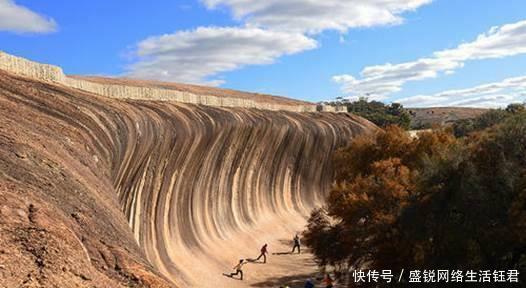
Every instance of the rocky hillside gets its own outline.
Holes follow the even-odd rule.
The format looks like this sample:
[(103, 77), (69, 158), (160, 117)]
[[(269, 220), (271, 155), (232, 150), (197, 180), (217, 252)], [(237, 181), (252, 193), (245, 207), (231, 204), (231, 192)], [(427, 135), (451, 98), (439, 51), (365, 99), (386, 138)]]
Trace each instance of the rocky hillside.
[[(272, 241), (301, 229), (310, 209), (321, 202), (332, 181), (331, 153), (358, 134), (370, 133), (376, 129), (370, 122), (348, 114), (324, 113), (301, 113), (240, 108), (224, 108), (182, 103), (109, 98), (57, 84), (40, 82), (0, 71), (0, 287), (246, 287), (220, 275), (243, 255), (255, 256), (262, 241)], [(269, 278), (268, 272), (254, 273), (250, 281), (259, 287), (269, 287), (256, 281)], [(281, 267), (281, 276), (296, 272), (290, 265)]]
[(411, 115), (411, 129), (425, 129), (430, 128), (434, 125), (447, 125), (459, 120), (476, 118), (478, 116), (487, 111), (487, 109), (477, 108), (455, 107), (437, 107), (433, 108), (407, 108), (407, 109)]

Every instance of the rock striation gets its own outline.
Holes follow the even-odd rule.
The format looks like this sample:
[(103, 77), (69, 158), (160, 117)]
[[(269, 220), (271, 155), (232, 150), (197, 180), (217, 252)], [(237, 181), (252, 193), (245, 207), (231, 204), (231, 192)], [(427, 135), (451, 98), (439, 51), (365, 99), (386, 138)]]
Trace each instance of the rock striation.
[(302, 113), (230, 107), (218, 107), (162, 101), (148, 101), (126, 98), (126, 89), (119, 99), (104, 97), (64, 83), (61, 72), (53, 67), (37, 68), (22, 61), (9, 66), (26, 72), (14, 74), (0, 70), (0, 265), (0, 287), (238, 287), (223, 285), (216, 272), (229, 266), (236, 255), (283, 230), (297, 219), (304, 221), (311, 208), (321, 204), (332, 182), (331, 154), (337, 148), (347, 144), (354, 136), (375, 131), (376, 127), (364, 119), (345, 113)]

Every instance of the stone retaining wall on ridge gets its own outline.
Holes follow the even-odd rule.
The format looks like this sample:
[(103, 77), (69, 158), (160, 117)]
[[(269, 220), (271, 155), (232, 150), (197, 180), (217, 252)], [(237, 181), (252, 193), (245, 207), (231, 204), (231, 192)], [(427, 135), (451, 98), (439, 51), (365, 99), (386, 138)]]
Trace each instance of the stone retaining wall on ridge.
[(0, 51), (0, 69), (16, 74), (43, 81), (58, 83), (67, 86), (112, 98), (172, 101), (220, 107), (234, 107), (253, 108), (267, 110), (282, 110), (296, 112), (348, 112), (339, 107), (320, 106), (315, 104), (309, 105), (287, 105), (259, 102), (249, 99), (224, 97), (220, 97), (211, 95), (200, 95), (189, 92), (151, 87), (130, 86), (109, 84), (104, 84), (68, 77), (65, 75), (60, 67), (52, 65), (38, 63), (19, 57), (14, 56)]

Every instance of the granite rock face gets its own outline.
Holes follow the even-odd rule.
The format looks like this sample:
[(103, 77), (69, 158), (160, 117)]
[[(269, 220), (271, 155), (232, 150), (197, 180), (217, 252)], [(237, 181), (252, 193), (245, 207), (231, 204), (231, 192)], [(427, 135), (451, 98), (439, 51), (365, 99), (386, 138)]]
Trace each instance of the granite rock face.
[[(203, 279), (212, 284), (218, 276), (207, 271), (219, 271), (230, 264), (231, 259), (248, 247), (295, 221), (304, 221), (311, 208), (321, 204), (332, 182), (331, 154), (336, 148), (346, 144), (356, 135), (375, 131), (376, 127), (367, 121), (349, 114), (323, 113), (301, 113), (240, 108), (224, 108), (171, 102), (124, 99), (113, 99), (51, 83), (45, 83), (0, 71), (0, 287), (208, 287), (197, 284)], [(252, 234), (266, 226), (266, 236)]]

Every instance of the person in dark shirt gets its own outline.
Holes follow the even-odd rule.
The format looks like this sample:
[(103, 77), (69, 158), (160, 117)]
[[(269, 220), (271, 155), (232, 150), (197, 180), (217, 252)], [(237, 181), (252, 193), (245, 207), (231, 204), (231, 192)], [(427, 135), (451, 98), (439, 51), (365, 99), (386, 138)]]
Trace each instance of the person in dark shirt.
[(263, 263), (266, 263), (267, 259), (267, 256), (266, 256), (268, 252), (267, 247), (269, 246), (266, 244), (264, 244), (261, 249), (260, 251), (261, 253), (256, 260), (257, 261), (261, 259), (262, 256), (263, 258)]
[(301, 244), (300, 239), (298, 235), (297, 233), (293, 239), (294, 245), (292, 251), (293, 254), (297, 247), (298, 250), (298, 254), (301, 254)]

